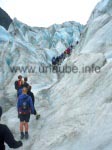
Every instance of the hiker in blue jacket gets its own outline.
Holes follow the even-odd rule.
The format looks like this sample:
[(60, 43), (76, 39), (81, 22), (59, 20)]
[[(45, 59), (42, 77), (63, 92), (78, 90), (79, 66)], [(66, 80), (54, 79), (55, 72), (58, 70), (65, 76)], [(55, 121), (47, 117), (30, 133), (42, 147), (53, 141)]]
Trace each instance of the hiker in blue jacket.
[[(28, 131), (29, 126), (28, 123), (30, 119), (30, 115), (33, 114), (34, 114), (34, 106), (32, 100), (32, 98), (28, 95), (27, 94), (28, 90), (25, 86), (22, 90), (22, 94), (19, 96), (17, 104), (18, 113), (20, 121), (20, 127), (21, 139), (23, 139), (25, 137), (27, 140), (29, 136)], [(25, 135), (24, 132), (24, 127), (25, 129)]]

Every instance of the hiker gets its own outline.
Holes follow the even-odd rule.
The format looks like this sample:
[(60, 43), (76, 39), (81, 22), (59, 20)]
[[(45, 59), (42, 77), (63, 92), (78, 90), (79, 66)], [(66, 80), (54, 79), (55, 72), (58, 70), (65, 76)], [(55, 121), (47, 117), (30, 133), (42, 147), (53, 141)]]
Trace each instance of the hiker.
[(71, 52), (71, 49), (69, 48), (67, 48), (66, 51), (67, 56), (70, 56)]
[[(32, 87), (30, 86), (29, 85), (27, 94), (32, 98), (33, 105), (33, 107), (35, 102), (35, 98), (33, 92), (31, 91)], [(34, 114), (36, 117), (36, 119), (39, 119), (40, 117), (39, 113), (38, 115), (35, 108), (34, 106), (34, 113)]]
[(56, 58), (54, 56), (52, 59), (52, 65), (56, 65)]
[(57, 56), (56, 59), (56, 65), (59, 65), (59, 56)]
[[(4, 143), (8, 144), (9, 147), (12, 148), (16, 149), (17, 148), (21, 147), (23, 145), (21, 141), (17, 141), (15, 140), (13, 135), (10, 130), (6, 125), (2, 124), (0, 124), (0, 150), (5, 150), (5, 146)], [(0, 105), (0, 119), (2, 115), (2, 108)]]
[(64, 53), (67, 55), (65, 56), (70, 56), (73, 48), (72, 44), (71, 46), (66, 49)]
[(65, 59), (65, 56), (63, 52), (60, 57), (61, 57), (62, 61)]
[(61, 55), (57, 57), (59, 58), (58, 66), (59, 64), (60, 66), (62, 62), (62, 58)]
[[(30, 119), (30, 115), (31, 113), (34, 114), (34, 108), (32, 100), (30, 96), (28, 95), (27, 94), (28, 89), (25, 87), (22, 89), (22, 94), (19, 96), (17, 104), (18, 114), (20, 116), (18, 116), (20, 120), (20, 131), (21, 135), (20, 138), (23, 139), (25, 137), (27, 140), (29, 136), (28, 131), (28, 127), (29, 129), (28, 123)], [(24, 132), (24, 127), (25, 129), (25, 135)]]
[(76, 44), (77, 46), (79, 43), (79, 41), (77, 41)]
[(73, 45), (71, 45), (70, 48), (71, 52), (73, 48)]
[(68, 48), (70, 48), (70, 54), (71, 54), (73, 49), (73, 45), (72, 45)]
[(54, 71), (56, 68), (56, 58), (54, 56), (52, 59), (52, 67)]
[(18, 77), (18, 81), (15, 81), (15, 88), (17, 91), (17, 98), (20, 94), (20, 91), (22, 91), (23, 83), (22, 76), (20, 74)]
[(24, 82), (23, 87), (24, 87), (28, 88), (29, 84), (27, 83), (28, 79), (27, 77), (24, 77)]
[(27, 80), (27, 77), (24, 77), (24, 81), (21, 87), (22, 88), (19, 88), (18, 93), (18, 97), (22, 94), (22, 90), (24, 86), (25, 87), (28, 88), (29, 84), (27, 82), (28, 78)]
[(67, 56), (67, 51), (65, 49), (64, 53), (65, 59)]

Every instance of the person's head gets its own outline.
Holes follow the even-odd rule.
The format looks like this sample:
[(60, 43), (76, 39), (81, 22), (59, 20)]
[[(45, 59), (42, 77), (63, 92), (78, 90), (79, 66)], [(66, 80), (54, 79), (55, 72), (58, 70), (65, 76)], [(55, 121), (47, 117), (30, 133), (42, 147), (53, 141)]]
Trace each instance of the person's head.
[(78, 44), (80, 42), (78, 41), (75, 43)]
[(71, 45), (70, 48), (73, 48), (73, 45)]
[(23, 95), (24, 94), (27, 94), (28, 90), (25, 86), (22, 90)]
[(26, 77), (24, 77), (24, 82), (27, 82), (28, 78)]
[(66, 50), (65, 49), (64, 54), (66, 54)]
[(20, 74), (18, 77), (19, 80), (22, 80), (22, 76)]
[(0, 105), (0, 118), (1, 120), (2, 112), (2, 107)]
[(28, 91), (31, 91), (32, 88), (29, 84), (28, 89)]

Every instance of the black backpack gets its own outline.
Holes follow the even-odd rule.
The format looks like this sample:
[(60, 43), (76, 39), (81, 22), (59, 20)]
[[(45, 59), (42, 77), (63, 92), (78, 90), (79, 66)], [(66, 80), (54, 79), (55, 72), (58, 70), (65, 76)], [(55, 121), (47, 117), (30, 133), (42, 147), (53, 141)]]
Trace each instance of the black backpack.
[(18, 90), (18, 81), (15, 81), (15, 89)]

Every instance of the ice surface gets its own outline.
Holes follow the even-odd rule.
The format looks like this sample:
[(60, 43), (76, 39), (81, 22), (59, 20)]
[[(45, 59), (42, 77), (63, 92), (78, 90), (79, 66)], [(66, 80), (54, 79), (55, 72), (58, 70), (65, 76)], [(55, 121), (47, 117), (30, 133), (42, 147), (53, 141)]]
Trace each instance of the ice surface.
[[(5, 46), (2, 42), (0, 45), (0, 66), (0, 97), (1, 99), (0, 104), (2, 104), (5, 112), (2, 118), (2, 122), (8, 125), (18, 140), (19, 138), (19, 121), (17, 117), (16, 102), (16, 92), (14, 89), (14, 82), (17, 78), (18, 73), (10, 73), (10, 66), (23, 65), (33, 65), (38, 67), (44, 64), (49, 66), (51, 63), (51, 58), (58, 55), (70, 44), (76, 44), (76, 41), (80, 41), (78, 45), (74, 45), (74, 49), (71, 56), (64, 61), (61, 67), (67, 65), (71, 67), (75, 65), (78, 69), (78, 73), (67, 73), (59, 74), (47, 72), (48, 73), (39, 73), (38, 71), (35, 73), (22, 73), (23, 76), (29, 76), (29, 82), (33, 87), (33, 91), (36, 98), (36, 108), (41, 115), (41, 117), (37, 122), (32, 114), (29, 126), (30, 124), (30, 138), (28, 141), (24, 141), (24, 146), (19, 150), (93, 150), (111, 150), (112, 146), (112, 118), (111, 120), (112, 112), (112, 83), (111, 85), (112, 77), (112, 27), (112, 19), (111, 15), (112, 5), (112, 0), (102, 0), (95, 8), (87, 24), (84, 29), (80, 24), (73, 22), (67, 22), (61, 25), (54, 25), (46, 29), (44, 28), (32, 28), (22, 23), (15, 19), (9, 29), (9, 33), (4, 33), (5, 37), (8, 34), (13, 37), (12, 41), (6, 39)], [(82, 72), (82, 67), (89, 67), (93, 69), (92, 72)], [(96, 67), (101, 69), (97, 72), (95, 71)], [(10, 150), (10, 148), (6, 149)]]

